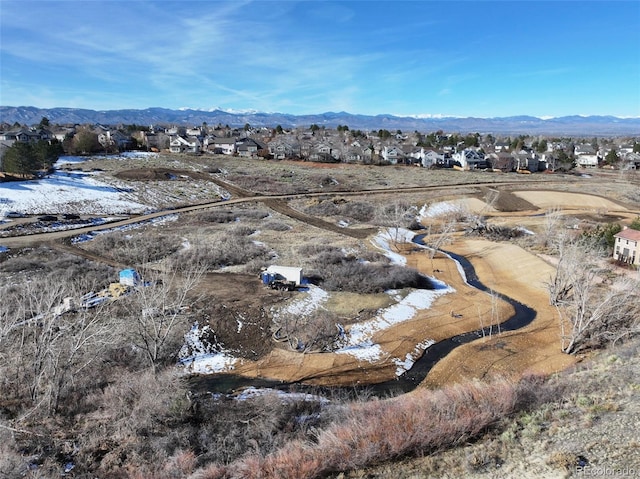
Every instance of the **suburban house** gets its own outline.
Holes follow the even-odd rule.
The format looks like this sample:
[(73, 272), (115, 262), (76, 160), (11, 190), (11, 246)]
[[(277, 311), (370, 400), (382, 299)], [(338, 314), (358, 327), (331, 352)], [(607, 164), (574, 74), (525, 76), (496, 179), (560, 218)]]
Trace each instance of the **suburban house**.
[(516, 168), (515, 169), (519, 171), (526, 170), (532, 172), (537, 172), (539, 169), (539, 161), (535, 153), (531, 153), (526, 151), (519, 151), (521, 152), (511, 154), (514, 158)]
[(629, 152), (625, 154), (622, 161), (621, 165), (621, 169), (630, 170), (640, 170), (640, 153)]
[(384, 146), (384, 147), (381, 153), (381, 157), (383, 162), (395, 165), (404, 161), (405, 155), (402, 149), (396, 146)]
[(422, 165), (423, 160), (425, 153), (424, 147), (421, 147), (406, 145), (403, 147), (404, 159), (404, 163), (418, 165)]
[(40, 128), (40, 129), (19, 128), (14, 130), (0, 131), (0, 171), (2, 168), (2, 160), (7, 150), (12, 147), (13, 144), (17, 142), (24, 143), (35, 143), (39, 141), (46, 141), (50, 142), (54, 137), (52, 133), (48, 130)]
[(170, 151), (173, 153), (193, 153), (195, 154), (200, 153), (202, 145), (197, 137), (185, 137), (178, 135), (174, 135), (176, 136), (171, 137), (170, 146)]
[(615, 239), (613, 257), (616, 260), (625, 263), (635, 265), (640, 265), (640, 231), (625, 227), (622, 231), (614, 235)]
[(279, 160), (298, 157), (300, 149), (296, 141), (296, 143), (279, 138), (278, 138), (268, 143), (269, 154), (275, 159)]
[(310, 161), (327, 162), (332, 162), (339, 161), (339, 151), (334, 149), (329, 142), (323, 142), (312, 146), (309, 151), (309, 155), (308, 157)]
[(260, 143), (255, 140), (251, 138), (246, 137), (237, 140), (235, 144), (238, 155), (242, 157), (253, 157), (258, 155), (258, 151), (264, 149), (264, 148)]
[(468, 170), (473, 169), (486, 168), (487, 164), (485, 157), (482, 153), (472, 149), (467, 148), (459, 152), (453, 154), (453, 160), (458, 162), (463, 169)]
[(576, 158), (576, 162), (577, 166), (584, 168), (596, 168), (599, 163), (599, 157), (596, 153), (592, 146), (587, 144), (582, 144), (580, 145), (576, 145), (574, 153)]
[(363, 149), (359, 146), (352, 145), (346, 149), (343, 159), (346, 163), (359, 163), (366, 162), (366, 160)]
[(36, 142), (42, 140), (48, 141), (52, 139), (52, 133), (44, 129), (34, 130), (26, 128), (21, 128), (4, 132), (0, 132), (0, 141), (19, 142), (27, 143), (32, 142)]
[(510, 149), (510, 143), (507, 141), (497, 141), (494, 146), (494, 150), (496, 153), (503, 152), (508, 152)]
[(217, 137), (212, 140), (210, 139), (208, 143), (208, 150), (213, 152), (217, 154), (221, 154), (230, 155), (234, 154), (236, 150), (236, 139), (232, 137), (228, 138), (219, 138)]
[(426, 168), (430, 168), (438, 165), (442, 166), (445, 162), (445, 154), (434, 150), (425, 150), (422, 159), (422, 166)]
[(124, 150), (130, 147), (132, 143), (131, 137), (129, 137), (117, 130), (108, 130), (103, 132), (98, 135), (98, 141), (102, 146), (103, 148), (114, 147), (120, 150)]

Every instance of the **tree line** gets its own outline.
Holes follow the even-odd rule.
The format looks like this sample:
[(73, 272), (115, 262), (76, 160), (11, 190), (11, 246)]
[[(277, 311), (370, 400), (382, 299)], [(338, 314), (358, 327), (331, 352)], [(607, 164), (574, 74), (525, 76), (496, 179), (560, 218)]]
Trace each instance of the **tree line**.
[(57, 140), (48, 141), (44, 140), (40, 140), (34, 143), (15, 142), (12, 146), (7, 149), (2, 159), (2, 170), (7, 173), (26, 176), (35, 174), (40, 171), (46, 172), (51, 169), (60, 156), (64, 154), (64, 149), (62, 144)]

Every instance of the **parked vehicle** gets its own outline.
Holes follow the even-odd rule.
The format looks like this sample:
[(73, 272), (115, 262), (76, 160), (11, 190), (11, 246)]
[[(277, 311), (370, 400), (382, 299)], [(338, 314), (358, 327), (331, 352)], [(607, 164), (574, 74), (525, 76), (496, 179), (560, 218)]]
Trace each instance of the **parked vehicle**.
[(263, 284), (273, 289), (292, 291), (296, 289), (302, 282), (302, 269), (295, 267), (278, 266), (272, 265), (260, 274)]
[(5, 215), (6, 218), (23, 218), (27, 215), (25, 215), (19, 212), (13, 211), (9, 212), (8, 211)]

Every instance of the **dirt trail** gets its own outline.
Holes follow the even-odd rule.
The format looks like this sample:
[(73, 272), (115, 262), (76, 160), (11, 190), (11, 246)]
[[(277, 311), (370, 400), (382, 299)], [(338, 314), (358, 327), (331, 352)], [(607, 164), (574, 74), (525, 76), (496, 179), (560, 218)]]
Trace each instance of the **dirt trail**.
[(272, 199), (263, 200), (264, 204), (275, 211), (287, 216), (315, 227), (338, 233), (358, 239), (364, 239), (377, 232), (375, 228), (367, 228), (357, 229), (341, 227), (318, 218), (301, 212), (289, 206), (284, 200)]

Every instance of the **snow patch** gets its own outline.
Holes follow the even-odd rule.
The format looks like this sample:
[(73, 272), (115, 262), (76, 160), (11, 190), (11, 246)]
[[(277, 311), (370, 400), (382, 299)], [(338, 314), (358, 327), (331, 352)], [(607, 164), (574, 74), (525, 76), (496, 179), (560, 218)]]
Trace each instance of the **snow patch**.
[(272, 394), (284, 400), (309, 401), (319, 402), (323, 404), (326, 404), (330, 402), (327, 398), (321, 396), (304, 393), (295, 393), (283, 391), (271, 388), (258, 388), (251, 386), (244, 389), (239, 393), (233, 396), (236, 400), (246, 400), (265, 395)]
[(420, 209), (419, 213), (419, 217), (424, 218), (434, 218), (451, 214), (463, 212), (463, 208), (458, 204), (453, 203), (449, 202), (439, 202), (429, 205), (425, 205)]
[(403, 266), (406, 265), (406, 258), (400, 254), (393, 251), (391, 245), (393, 244), (410, 243), (415, 235), (415, 233), (404, 228), (391, 227), (381, 231), (371, 240), (373, 245), (383, 250), (383, 254), (392, 261), (392, 263)]
[(416, 345), (412, 353), (407, 353), (404, 359), (396, 358), (392, 361), (396, 364), (396, 376), (401, 376), (405, 372), (411, 369), (416, 361), (416, 360), (420, 358), (426, 349), (435, 343), (435, 341), (428, 339)]
[[(237, 363), (241, 360), (231, 355), (218, 345), (213, 345), (204, 339), (211, 336), (212, 332), (208, 324), (201, 328), (197, 321), (185, 335), (185, 342), (179, 353), (179, 363), (183, 365), (186, 373), (207, 374), (232, 371)], [(215, 348), (218, 351), (211, 351)]]
[(130, 191), (112, 186), (95, 179), (91, 173), (58, 171), (44, 178), (36, 180), (4, 182), (0, 190), (0, 218), (10, 211), (33, 215), (46, 214), (54, 211), (59, 214), (71, 213), (76, 214), (109, 215), (120, 214), (143, 213), (150, 208), (136, 201)]
[(447, 286), (442, 288), (433, 290), (415, 290), (411, 292), (396, 304), (384, 309), (376, 317), (364, 322), (352, 325), (345, 335), (342, 343), (336, 353), (341, 354), (350, 354), (360, 359), (373, 362), (382, 358), (382, 351), (379, 345), (373, 343), (373, 337), (379, 332), (411, 319), (421, 310), (428, 309), (437, 298), (445, 294), (455, 292), (453, 288)]
[(308, 283), (308, 291), (299, 293), (301, 297), (294, 300), (275, 314), (274, 317), (278, 317), (284, 314), (295, 316), (305, 316), (310, 314), (321, 307), (323, 303), (327, 301), (329, 295), (326, 291), (319, 287)]

